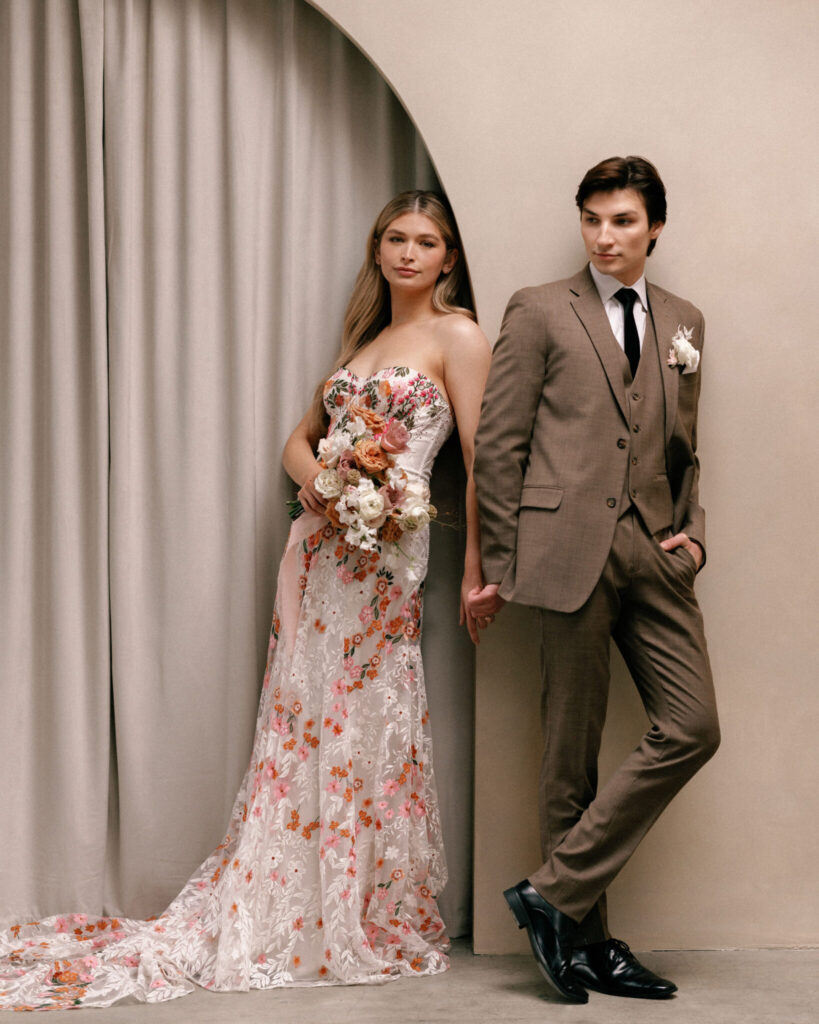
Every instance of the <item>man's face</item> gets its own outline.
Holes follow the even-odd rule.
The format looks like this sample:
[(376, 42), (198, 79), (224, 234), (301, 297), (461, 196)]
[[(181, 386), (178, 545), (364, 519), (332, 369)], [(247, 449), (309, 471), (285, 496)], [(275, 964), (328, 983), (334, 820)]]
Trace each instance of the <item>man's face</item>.
[(661, 221), (649, 226), (647, 212), (641, 195), (632, 188), (614, 191), (593, 193), (585, 202), (581, 214), (581, 231), (589, 260), (596, 269), (618, 279), (623, 285), (631, 286), (642, 276), (649, 243), (658, 237), (664, 225)]

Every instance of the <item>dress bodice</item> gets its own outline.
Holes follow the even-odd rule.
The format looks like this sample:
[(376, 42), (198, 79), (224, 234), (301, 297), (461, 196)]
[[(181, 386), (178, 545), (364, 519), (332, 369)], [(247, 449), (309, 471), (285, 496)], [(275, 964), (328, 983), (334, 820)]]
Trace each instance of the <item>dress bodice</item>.
[(364, 377), (360, 377), (345, 367), (340, 368), (325, 382), (324, 403), (330, 417), (329, 437), (337, 429), (344, 427), (350, 415), (350, 406), (364, 406), (388, 420), (397, 419), (411, 432), (408, 450), (396, 456), (396, 464), (405, 470), (409, 477), (428, 483), (433, 462), (440, 448), (453, 429), (454, 422), (450, 407), (437, 385), (422, 372), (405, 366), (390, 366)]

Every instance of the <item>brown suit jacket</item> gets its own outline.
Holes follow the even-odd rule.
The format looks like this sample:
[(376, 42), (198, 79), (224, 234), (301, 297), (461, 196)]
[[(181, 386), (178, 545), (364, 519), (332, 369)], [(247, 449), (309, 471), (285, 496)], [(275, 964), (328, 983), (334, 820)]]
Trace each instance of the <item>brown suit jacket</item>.
[[(573, 278), (519, 291), (510, 300), (494, 352), (476, 439), (475, 473), (481, 521), (484, 580), (499, 583), (502, 598), (564, 612), (575, 611), (586, 601), (602, 572), (611, 547), (618, 514), (610, 500), (621, 495), (630, 453), (617, 441), (628, 437), (628, 412), (621, 352), (587, 267)], [(696, 452), (696, 421), (702, 369), (684, 375), (667, 365), (665, 357), (678, 326), (694, 327), (692, 344), (701, 352), (705, 327), (702, 314), (691, 304), (649, 283), (647, 295), (661, 356), (665, 414), (665, 462), (673, 506), (667, 526), (686, 532), (705, 549), (705, 515), (698, 502), (699, 467)]]

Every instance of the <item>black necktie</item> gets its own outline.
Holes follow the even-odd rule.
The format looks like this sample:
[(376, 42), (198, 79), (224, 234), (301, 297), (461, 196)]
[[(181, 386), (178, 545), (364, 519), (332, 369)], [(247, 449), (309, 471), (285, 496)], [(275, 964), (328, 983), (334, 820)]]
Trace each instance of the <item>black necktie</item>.
[(624, 350), (631, 368), (632, 377), (636, 376), (640, 355), (640, 347), (639, 338), (633, 312), (633, 306), (638, 297), (637, 292), (630, 288), (621, 288), (613, 296), (622, 304), (624, 313)]

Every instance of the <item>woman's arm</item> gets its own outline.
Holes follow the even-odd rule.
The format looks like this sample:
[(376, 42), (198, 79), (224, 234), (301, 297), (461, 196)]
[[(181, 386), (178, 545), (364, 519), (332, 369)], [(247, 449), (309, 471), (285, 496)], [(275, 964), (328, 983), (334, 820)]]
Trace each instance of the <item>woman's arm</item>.
[(308, 411), (287, 440), (283, 450), (282, 460), (285, 470), (299, 487), (298, 498), (304, 508), (319, 513), (324, 513), (326, 502), (315, 489), (313, 482), (322, 468), (314, 454), (314, 444), (311, 438), (309, 428), (313, 412)]
[(479, 643), (478, 627), (484, 628), (487, 622), (478, 620), (470, 613), (467, 602), (468, 593), (484, 586), (481, 565), (479, 519), (473, 471), (474, 437), (480, 414), (481, 402), (490, 364), (491, 352), (487, 338), (476, 324), (465, 317), (458, 317), (450, 327), (444, 351), (444, 381), (456, 419), (462, 450), (466, 475), (466, 523), (467, 529), (464, 574), (461, 587), (460, 622), (465, 624), (474, 643)]

